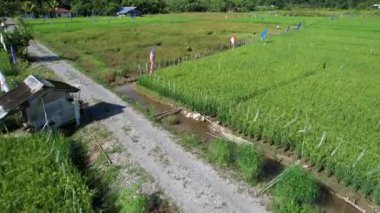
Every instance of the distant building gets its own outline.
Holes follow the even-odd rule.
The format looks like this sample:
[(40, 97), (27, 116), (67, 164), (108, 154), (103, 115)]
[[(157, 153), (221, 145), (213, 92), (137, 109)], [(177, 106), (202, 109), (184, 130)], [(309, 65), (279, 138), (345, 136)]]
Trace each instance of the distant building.
[(55, 8), (54, 11), (55, 16), (58, 17), (70, 17), (71, 15), (71, 11), (67, 9), (63, 8)]
[(141, 12), (135, 7), (122, 7), (119, 12), (115, 13), (120, 17), (123, 17), (127, 15), (132, 17), (141, 16)]
[(16, 88), (6, 93), (0, 97), (0, 120), (10, 114), (14, 113), (21, 112), (25, 128), (39, 129), (47, 125), (51, 127), (60, 127), (67, 124), (76, 122), (79, 124), (80, 115), (78, 102), (74, 100), (72, 94), (79, 92), (79, 89), (63, 82), (43, 79), (37, 76), (30, 75)]
[(380, 11), (380, 4), (374, 4), (373, 6), (378, 8)]

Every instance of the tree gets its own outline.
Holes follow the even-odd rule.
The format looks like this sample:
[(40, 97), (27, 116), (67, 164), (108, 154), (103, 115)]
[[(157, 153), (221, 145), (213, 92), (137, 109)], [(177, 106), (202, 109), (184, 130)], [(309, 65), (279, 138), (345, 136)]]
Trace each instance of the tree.
[(60, 3), (56, 0), (48, 0), (43, 3), (42, 2), (42, 7), (44, 11), (45, 12), (49, 14), (51, 15), (49, 16), (54, 16), (55, 18), (55, 9), (59, 7)]
[(25, 23), (22, 18), (20, 18), (16, 20), (18, 27), (12, 32), (5, 32), (4, 35), (5, 39), (5, 44), (9, 50), (11, 46), (12, 46), (16, 54), (20, 57), (25, 58), (26, 54), (26, 49), (29, 45), (29, 41), (33, 39), (32, 31), (31, 30), (30, 26)]
[(36, 7), (35, 3), (31, 1), (26, 1), (22, 4), (21, 8), (25, 13), (30, 14), (35, 11)]

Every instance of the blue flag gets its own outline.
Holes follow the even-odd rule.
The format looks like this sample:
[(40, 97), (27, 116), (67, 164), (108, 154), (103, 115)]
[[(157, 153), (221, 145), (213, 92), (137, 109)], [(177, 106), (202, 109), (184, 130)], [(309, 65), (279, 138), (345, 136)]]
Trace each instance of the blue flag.
[(268, 30), (266, 27), (263, 32), (262, 32), (260, 37), (262, 42), (263, 41), (264, 41), (266, 37)]
[(301, 28), (302, 24), (302, 22), (300, 22), (297, 27), (297, 31), (298, 30)]
[(10, 49), (12, 61), (13, 64), (16, 64), (17, 60), (16, 61), (16, 57), (13, 46), (11, 45)]

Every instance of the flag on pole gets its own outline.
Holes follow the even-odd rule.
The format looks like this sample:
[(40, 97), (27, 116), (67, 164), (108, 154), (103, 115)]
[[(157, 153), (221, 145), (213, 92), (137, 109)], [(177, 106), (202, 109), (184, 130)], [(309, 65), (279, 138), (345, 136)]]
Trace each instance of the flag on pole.
[(149, 59), (150, 61), (150, 74), (153, 74), (154, 70), (155, 67), (154, 67), (156, 55), (155, 50), (155, 48), (151, 48), (153, 49), (151, 50)]
[(3, 34), (1, 32), (0, 35), (0, 42), (2, 45), (5, 51), (7, 52), (7, 50), (4, 40)]
[(10, 49), (12, 61), (13, 64), (16, 64), (17, 61), (13, 46), (11, 45)]
[(266, 27), (262, 33), (261, 33), (260, 37), (261, 41), (264, 41), (267, 35), (268, 30)]
[(9, 90), (8, 86), (7, 86), (5, 77), (1, 71), (0, 72), (0, 81), (1, 91), (7, 93)]
[(231, 42), (231, 44), (234, 50), (236, 47), (236, 37), (237, 36), (233, 35), (230, 40)]
[(299, 30), (301, 28), (302, 24), (302, 22), (300, 22), (297, 26), (297, 30)]

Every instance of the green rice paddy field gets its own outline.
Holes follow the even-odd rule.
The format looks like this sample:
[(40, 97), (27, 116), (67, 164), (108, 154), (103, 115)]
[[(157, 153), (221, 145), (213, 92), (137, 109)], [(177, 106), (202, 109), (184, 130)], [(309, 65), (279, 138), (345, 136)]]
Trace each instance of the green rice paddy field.
[(157, 57), (157, 67), (164, 67), (177, 62), (182, 58), (190, 59), (215, 52), (229, 47), (229, 40), (234, 34), (238, 34), (238, 40), (248, 42), (258, 37), (258, 33), (265, 28), (264, 24), (246, 22), (246, 20), (237, 21), (236, 17), (248, 17), (248, 14), (229, 15), (226, 20), (225, 14), (214, 14), (210, 13), (196, 14), (176, 14), (156, 15), (140, 17), (134, 21), (130, 18), (106, 17), (88, 17), (69, 19), (57, 19), (28, 21), (33, 27), (37, 38), (48, 45), (67, 59), (74, 61), (81, 69), (96, 79), (105, 83), (109, 83), (118, 75), (134, 74), (147, 72), (150, 51), (155, 46)]
[[(269, 42), (265, 43), (258, 41), (233, 51), (228, 51), (194, 62), (186, 62), (180, 65), (161, 70), (154, 76), (145, 76), (139, 79), (139, 84), (172, 98), (199, 112), (217, 117), (222, 123), (247, 136), (263, 138), (287, 149), (289, 148), (298, 154), (314, 163), (318, 169), (324, 169), (331, 174), (335, 174), (338, 179), (368, 195), (379, 193), (380, 169), (378, 154), (380, 150), (380, 101), (378, 96), (380, 89), (380, 67), (378, 62), (379, 56), (380, 17), (351, 16), (334, 18), (325, 17), (299, 18), (303, 20), (303, 29), (271, 37)], [(265, 17), (266, 23), (273, 25), (285, 25), (296, 22), (297, 17)], [(236, 22), (254, 23), (259, 20), (252, 20), (248, 18), (238, 18)]]
[[(380, 195), (380, 167), (378, 154), (380, 150), (380, 118), (378, 93), (380, 89), (380, 66), (378, 62), (380, 49), (380, 17), (368, 15), (356, 15), (313, 17), (282, 16), (273, 14), (228, 14), (227, 20), (224, 14), (174, 14), (142, 17), (133, 22), (129, 19), (121, 19), (113, 18), (109, 24), (107, 18), (82, 18), (70, 20), (38, 21), (31, 21), (38, 39), (47, 44), (63, 56), (69, 59), (91, 76), (102, 82), (109, 73), (129, 73), (135, 71), (138, 64), (147, 62), (150, 49), (156, 45), (158, 62), (214, 49), (227, 44), (230, 37), (234, 34), (240, 39), (250, 41), (249, 45), (242, 46), (235, 50), (228, 50), (196, 61), (192, 60), (160, 70), (153, 76), (142, 76), (139, 80), (139, 84), (177, 101), (196, 111), (215, 117), (225, 125), (247, 136), (265, 139), (283, 148), (293, 150), (300, 157), (308, 159), (319, 169), (324, 169), (330, 174), (334, 174), (341, 181), (368, 195)], [(268, 25), (270, 37), (266, 43), (259, 41), (258, 34)], [(295, 26), (302, 21), (301, 30), (294, 30)], [(187, 51), (188, 47), (192, 47), (192, 52)], [(285, 31), (290, 25), (290, 32)]]

